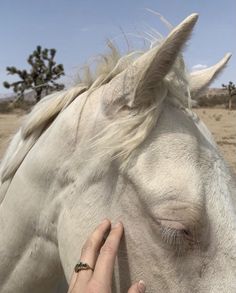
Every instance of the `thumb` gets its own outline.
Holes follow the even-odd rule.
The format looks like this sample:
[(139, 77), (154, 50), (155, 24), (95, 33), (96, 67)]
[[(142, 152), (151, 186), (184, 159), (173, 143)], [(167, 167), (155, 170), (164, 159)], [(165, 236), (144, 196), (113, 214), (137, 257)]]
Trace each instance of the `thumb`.
[(142, 280), (138, 282), (133, 284), (130, 288), (129, 287), (128, 293), (144, 293), (146, 289), (145, 283)]

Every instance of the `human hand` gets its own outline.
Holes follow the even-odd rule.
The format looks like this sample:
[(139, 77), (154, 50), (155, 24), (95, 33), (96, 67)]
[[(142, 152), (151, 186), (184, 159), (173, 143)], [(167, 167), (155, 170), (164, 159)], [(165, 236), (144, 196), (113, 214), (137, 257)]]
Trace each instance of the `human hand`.
[[(124, 230), (122, 222), (118, 222), (115, 226), (111, 228), (111, 223), (109, 220), (105, 219), (94, 231), (87, 240), (82, 249), (80, 262), (89, 266), (85, 269), (79, 270), (79, 272), (74, 272), (71, 280), (68, 293), (87, 293), (91, 292), (96, 293), (111, 293), (112, 282), (112, 278), (115, 260), (122, 235)], [(140, 282), (135, 283), (129, 288), (128, 293), (145, 293), (145, 286), (143, 281), (138, 281)], [(105, 235), (109, 230), (109, 233), (107, 239), (103, 245)]]

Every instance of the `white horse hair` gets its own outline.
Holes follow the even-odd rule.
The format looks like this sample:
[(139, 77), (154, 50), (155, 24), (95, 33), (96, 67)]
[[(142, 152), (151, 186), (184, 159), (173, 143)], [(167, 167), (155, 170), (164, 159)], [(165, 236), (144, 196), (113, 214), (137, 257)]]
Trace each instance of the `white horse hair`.
[(214, 140), (206, 126), (191, 110), (191, 103), (217, 76), (226, 65), (231, 55), (227, 53), (222, 60), (212, 67), (193, 73), (187, 72), (181, 52), (190, 36), (198, 17), (193, 13), (169, 33), (166, 39), (155, 38), (155, 31), (151, 35), (151, 48), (145, 52), (135, 51), (122, 56), (113, 44), (109, 42), (110, 53), (101, 57), (94, 78), (87, 66), (84, 70), (84, 78), (73, 88), (49, 95), (35, 106), (12, 141), (0, 165), (0, 289), (1, 293), (60, 292), (66, 287), (64, 274), (68, 282), (84, 241), (88, 235), (102, 218), (109, 217), (113, 221), (121, 219), (125, 226), (125, 238), (121, 245), (115, 269), (114, 292), (125, 292), (132, 281), (142, 278), (147, 282), (148, 292), (178, 293), (197, 292), (222, 292), (233, 293), (236, 289), (236, 210), (236, 203), (234, 178), (219, 152)]

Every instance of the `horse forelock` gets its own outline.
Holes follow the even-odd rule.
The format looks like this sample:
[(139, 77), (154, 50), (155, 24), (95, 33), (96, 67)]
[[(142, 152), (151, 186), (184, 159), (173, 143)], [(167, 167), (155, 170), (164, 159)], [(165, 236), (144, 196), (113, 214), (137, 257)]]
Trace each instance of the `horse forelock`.
[[(191, 99), (188, 80), (188, 73), (185, 67), (182, 55), (180, 54), (177, 58), (175, 63), (172, 68), (163, 81), (161, 91), (161, 98), (157, 99), (154, 99), (153, 103), (148, 107), (139, 107), (133, 110), (131, 109), (123, 115), (119, 115), (119, 112), (114, 115), (108, 126), (103, 129), (100, 133), (92, 138), (89, 144), (95, 155), (105, 158), (107, 155), (115, 159), (120, 159), (121, 170), (127, 167), (130, 161), (131, 154), (148, 136), (157, 123), (159, 117), (162, 111), (163, 102), (166, 98), (173, 106), (188, 108), (191, 106)], [(133, 62), (126, 65), (127, 67), (133, 64)], [(124, 71), (127, 68), (123, 68)]]

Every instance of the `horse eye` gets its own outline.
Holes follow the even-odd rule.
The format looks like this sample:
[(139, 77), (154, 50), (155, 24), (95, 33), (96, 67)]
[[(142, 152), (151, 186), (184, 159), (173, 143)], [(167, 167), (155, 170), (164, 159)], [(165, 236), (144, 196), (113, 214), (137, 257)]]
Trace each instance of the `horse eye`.
[(192, 233), (188, 230), (187, 229), (183, 229), (182, 231), (183, 233), (186, 237), (187, 238), (192, 238), (193, 237)]
[(161, 236), (163, 241), (172, 247), (176, 248), (179, 252), (184, 249), (189, 248), (194, 244), (195, 244), (195, 240), (192, 232), (181, 223), (175, 221), (167, 220), (162, 220), (160, 221), (161, 227), (160, 225), (161, 232)]

